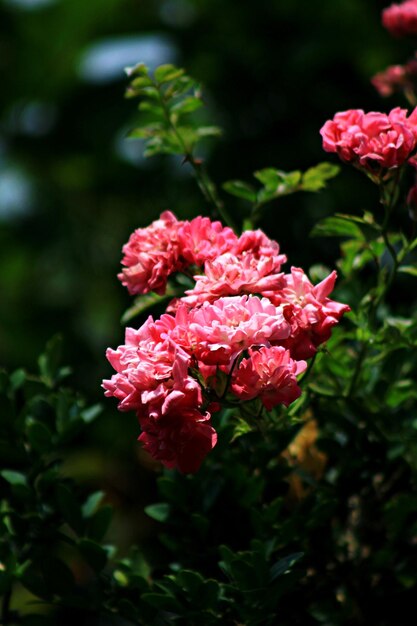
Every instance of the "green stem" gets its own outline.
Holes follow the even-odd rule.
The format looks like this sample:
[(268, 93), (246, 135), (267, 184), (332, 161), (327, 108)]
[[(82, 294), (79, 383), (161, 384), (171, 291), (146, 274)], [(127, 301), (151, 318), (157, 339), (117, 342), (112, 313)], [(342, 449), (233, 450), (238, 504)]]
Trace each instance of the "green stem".
[(160, 99), (160, 103), (164, 113), (164, 116), (168, 125), (174, 134), (180, 145), (184, 156), (184, 161), (189, 163), (193, 169), (198, 185), (207, 202), (213, 206), (223, 221), (233, 229), (236, 230), (235, 226), (232, 219), (225, 208), (223, 203), (219, 197), (216, 187), (214, 183), (209, 176), (203, 164), (200, 160), (195, 158), (191, 151), (187, 147), (182, 136), (172, 118), (160, 85), (154, 81), (154, 85), (158, 90)]
[(347, 398), (351, 398), (357, 385), (361, 372), (362, 366), (366, 356), (368, 349), (368, 342), (363, 342), (361, 347), (353, 374), (350, 383), (346, 396)]
[[(379, 296), (372, 302), (369, 313), (370, 327), (374, 325), (375, 318), (378, 306), (384, 301), (391, 287), (396, 275), (399, 264), (399, 260), (396, 251), (389, 238), (388, 229), (390, 217), (398, 199), (398, 188), (402, 172), (400, 167), (396, 173), (388, 192), (382, 181), (380, 185), (380, 200), (385, 210), (385, 214), (383, 222), (381, 226), (381, 233), (387, 250), (391, 257), (393, 265), (385, 284)], [(368, 341), (362, 341), (354, 371), (349, 386), (346, 397), (351, 398), (354, 392), (361, 374), (362, 366), (367, 354), (369, 346)]]
[(301, 382), (305, 382), (309, 376), (312, 369), (314, 365), (318, 353), (316, 352), (309, 363), (307, 368), (300, 378), (298, 382), (301, 383)]

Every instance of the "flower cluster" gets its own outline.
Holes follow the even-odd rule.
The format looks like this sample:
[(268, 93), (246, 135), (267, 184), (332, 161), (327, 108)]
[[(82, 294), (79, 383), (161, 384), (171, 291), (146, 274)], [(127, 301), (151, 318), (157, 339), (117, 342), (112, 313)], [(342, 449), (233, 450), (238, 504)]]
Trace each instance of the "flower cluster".
[(328, 152), (335, 152), (344, 161), (349, 162), (373, 174), (383, 174), (386, 170), (398, 167), (407, 161), (416, 147), (417, 143), (417, 107), (407, 118), (407, 110), (396, 107), (388, 115), (377, 112), (366, 113), (362, 110), (350, 110), (337, 113), (332, 120), (328, 120), (321, 129), (324, 150)]
[(235, 406), (254, 401), (269, 410), (281, 404), (287, 406), (301, 394), (296, 377), (306, 369), (306, 362), (330, 336), (332, 328), (350, 307), (329, 299), (336, 277), (335, 271), (319, 285), (313, 286), (302, 269), (292, 268), (288, 275), (280, 269), (286, 260), (277, 243), (271, 240), (261, 231), (246, 231), (239, 237), (229, 228), (203, 217), (181, 222), (171, 213), (165, 212), (147, 228), (136, 229), (123, 249), (123, 270), (119, 277), (131, 294), (143, 294), (152, 290), (163, 294), (170, 274), (179, 272), (194, 273), (195, 286), (168, 306), (168, 312), (156, 321), (151, 317), (137, 330), (130, 328), (126, 330), (125, 344), (114, 350), (109, 348), (106, 355), (116, 373), (103, 383), (105, 395), (116, 397), (120, 411), (135, 410), (142, 430), (139, 439), (151, 456), (170, 468), (176, 467), (183, 472), (196, 472), (203, 459), (216, 443), (217, 435), (211, 423), (212, 414), (226, 405)]
[(407, 0), (400, 4), (393, 4), (382, 11), (382, 22), (384, 27), (393, 35), (399, 37), (417, 35), (417, 0)]
[(392, 95), (396, 92), (411, 91), (415, 89), (417, 78), (417, 59), (412, 59), (403, 66), (401, 65), (395, 65), (387, 67), (384, 71), (379, 72), (372, 77), (371, 82), (375, 88), (382, 97), (388, 97)]

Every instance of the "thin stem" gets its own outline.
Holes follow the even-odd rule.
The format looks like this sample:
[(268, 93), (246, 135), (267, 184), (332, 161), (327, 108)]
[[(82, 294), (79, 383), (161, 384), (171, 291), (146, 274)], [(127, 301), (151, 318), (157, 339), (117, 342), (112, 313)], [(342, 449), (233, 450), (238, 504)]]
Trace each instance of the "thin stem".
[[(389, 238), (388, 231), (389, 220), (398, 198), (398, 188), (402, 172), (400, 167), (395, 173), (395, 177), (390, 181), (391, 185), (388, 194), (383, 182), (380, 183), (380, 200), (385, 210), (385, 214), (383, 222), (381, 226), (381, 233), (387, 250), (391, 256), (393, 265), (385, 284), (379, 296), (372, 302), (369, 314), (370, 326), (372, 326), (375, 318), (378, 307), (386, 297), (391, 287), (397, 272), (399, 264), (399, 260), (396, 251)], [(362, 366), (367, 354), (369, 346), (368, 341), (362, 341), (355, 367), (349, 386), (346, 397), (350, 398), (353, 394), (361, 374)]]
[(227, 376), (227, 378), (225, 388), (220, 398), (220, 401), (224, 400), (225, 396), (226, 396), (229, 389), (233, 373), (234, 370), (239, 359), (238, 355), (234, 360), (230, 370)]
[(154, 82), (154, 85), (158, 90), (160, 98), (160, 103), (163, 110), (166, 121), (181, 146), (184, 157), (184, 161), (189, 163), (193, 169), (198, 185), (207, 202), (213, 205), (215, 209), (226, 224), (235, 230), (235, 226), (218, 195), (216, 187), (214, 183), (209, 176), (203, 164), (200, 160), (195, 158), (191, 151), (187, 147), (182, 136), (179, 132), (176, 125), (173, 123), (170, 112), (165, 99), (164, 94), (157, 82)]
[(363, 342), (359, 353), (354, 372), (352, 376), (348, 390), (346, 396), (347, 398), (351, 398), (357, 385), (358, 380), (361, 373), (362, 366), (366, 356), (368, 349), (368, 342)]
[(298, 382), (301, 383), (301, 382), (305, 382), (309, 376), (312, 369), (314, 365), (318, 353), (316, 352), (311, 359), (311, 361), (309, 363), (307, 368), (300, 378)]

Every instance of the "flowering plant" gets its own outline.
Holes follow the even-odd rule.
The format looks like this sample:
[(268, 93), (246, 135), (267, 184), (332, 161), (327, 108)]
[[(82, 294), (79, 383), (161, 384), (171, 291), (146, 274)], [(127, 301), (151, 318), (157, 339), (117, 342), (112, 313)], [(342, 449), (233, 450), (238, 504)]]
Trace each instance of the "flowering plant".
[[(130, 70), (129, 97), (140, 97), (140, 123), (130, 134), (144, 142), (147, 154), (181, 155), (181, 165), (194, 175), (204, 198), (197, 218), (177, 203), (176, 214), (165, 210), (135, 230), (124, 245), (119, 279), (132, 301), (122, 319), (127, 325), (123, 344), (106, 352), (113, 371), (102, 384), (112, 402), (88, 406), (62, 383), (69, 370), (59, 367), (59, 341), (51, 342), (39, 360), (39, 374), (0, 372), (0, 446), (4, 460), (0, 475), (0, 562), (1, 622), (8, 625), (51, 626), (77, 623), (143, 626), (242, 624), (249, 626), (344, 624), (409, 625), (397, 608), (414, 601), (416, 549), (417, 407), (417, 318), (415, 307), (417, 187), (414, 180), (416, 164), (416, 111), (397, 107), (386, 113), (351, 109), (336, 113), (321, 127), (323, 149), (351, 168), (351, 180), (369, 190), (369, 210), (362, 209), (366, 194), (352, 207), (333, 214), (325, 202), (340, 182), (320, 197), (312, 231), (315, 263), (309, 267), (300, 221), (283, 219), (288, 195), (322, 190), (340, 169), (330, 162), (290, 173), (271, 166), (255, 171), (253, 181), (228, 180), (219, 188), (210, 177), (200, 153), (200, 142), (220, 132), (194, 115), (203, 105), (200, 87), (182, 70), (168, 64), (151, 72), (142, 64)], [(91, 463), (90, 437), (99, 414), (113, 427), (102, 445), (103, 491), (87, 493), (92, 485), (71, 475), (73, 455), (83, 437), (87, 465)], [(276, 202), (283, 210), (276, 221), (291, 264), (277, 242), (270, 238), (266, 209)], [(391, 79), (412, 103), (412, 67), (406, 72), (387, 72), (385, 88)], [(297, 247), (286, 240), (286, 229), (295, 225)], [(115, 464), (111, 456), (121, 437), (126, 439)], [(343, 208), (348, 201), (339, 195), (338, 205)]]
[(286, 260), (277, 243), (269, 240), (262, 231), (246, 231), (238, 238), (229, 227), (200, 216), (190, 221), (178, 221), (172, 213), (166, 212), (148, 228), (137, 229), (124, 247), (123, 270), (119, 277), (131, 294), (146, 294), (152, 287), (160, 296), (165, 293), (169, 277), (176, 273), (184, 275), (192, 269), (195, 285), (167, 306), (173, 315), (165, 314), (155, 322), (151, 316), (137, 331), (129, 327), (126, 331), (126, 343), (116, 350), (108, 349), (107, 356), (117, 373), (103, 383), (106, 395), (117, 397), (121, 411), (135, 410), (143, 432), (139, 439), (150, 454), (168, 467), (176, 467), (185, 472), (197, 470), (203, 458), (217, 443), (217, 435), (210, 421), (213, 413), (228, 405), (246, 411), (245, 404), (252, 400), (251, 408), (259, 420), (263, 407), (269, 410), (280, 404), (287, 406), (302, 394), (296, 377), (308, 367), (304, 360), (315, 356), (318, 347), (329, 338), (333, 327), (350, 307), (329, 299), (337, 276), (334, 272), (314, 287), (302, 269), (293, 267), (290, 274), (281, 273), (281, 266)]

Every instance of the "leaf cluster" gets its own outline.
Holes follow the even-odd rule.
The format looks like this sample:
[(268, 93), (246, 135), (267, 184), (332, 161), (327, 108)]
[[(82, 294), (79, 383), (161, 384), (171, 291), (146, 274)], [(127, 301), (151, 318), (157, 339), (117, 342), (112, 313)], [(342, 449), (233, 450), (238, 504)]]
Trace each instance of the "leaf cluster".
[(126, 92), (127, 98), (139, 98), (140, 124), (130, 131), (128, 137), (145, 140), (145, 147), (144, 155), (149, 157), (159, 154), (171, 154), (184, 155), (189, 159), (200, 140), (212, 136), (217, 136), (221, 133), (218, 127), (201, 125), (190, 119), (190, 115), (201, 108), (204, 104), (200, 86), (195, 80), (186, 74), (184, 70), (169, 64), (159, 66), (152, 75), (144, 64), (139, 64), (126, 70), (131, 80)]

